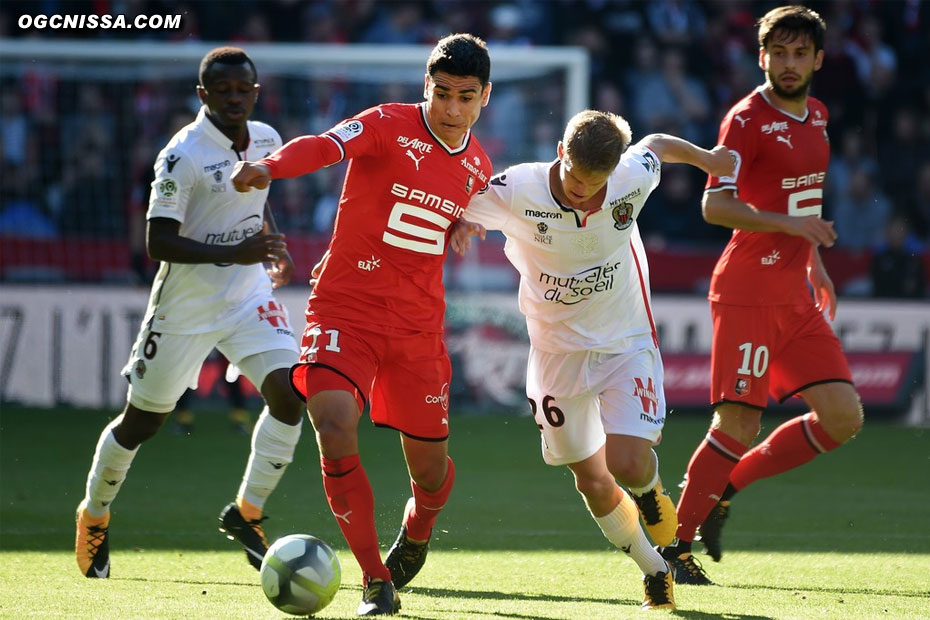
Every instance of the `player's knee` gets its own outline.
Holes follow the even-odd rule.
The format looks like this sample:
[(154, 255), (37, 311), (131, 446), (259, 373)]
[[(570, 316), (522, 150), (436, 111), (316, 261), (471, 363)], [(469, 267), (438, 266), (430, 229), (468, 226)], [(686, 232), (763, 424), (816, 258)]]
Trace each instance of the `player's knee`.
[(640, 487), (648, 483), (653, 474), (654, 460), (651, 454), (642, 459), (639, 455), (633, 454), (625, 454), (618, 456), (614, 455), (608, 464), (609, 469), (611, 474), (621, 485), (631, 487)]
[(761, 412), (743, 407), (720, 407), (715, 412), (711, 429), (720, 431), (744, 445), (748, 446), (753, 443), (761, 431)]
[(421, 488), (429, 492), (433, 492), (441, 487), (446, 477), (446, 458), (442, 458), (434, 461), (419, 461), (415, 463), (408, 463), (409, 474), (412, 480)]
[(859, 433), (864, 425), (864, 416), (861, 404), (856, 398), (855, 402), (839, 403), (834, 406), (827, 407), (817, 413), (819, 422), (830, 437), (839, 443), (844, 443)]
[(575, 480), (575, 485), (578, 492), (587, 500), (589, 505), (593, 503), (599, 503), (610, 499), (615, 493), (616, 483), (610, 476), (596, 477), (585, 477), (576, 475)]
[(269, 413), (276, 419), (288, 425), (296, 425), (300, 423), (305, 409), (304, 405), (293, 393), (287, 394), (280, 391), (269, 391), (264, 397), (269, 409)]
[(144, 442), (150, 439), (156, 434), (167, 418), (167, 414), (155, 413), (139, 409), (129, 404), (120, 421), (112, 430), (114, 437), (120, 445), (128, 449), (134, 449)]
[(311, 404), (308, 408), (320, 449), (325, 454), (345, 454), (357, 452), (357, 417), (354, 411), (338, 404), (328, 403), (323, 405), (317, 404)]

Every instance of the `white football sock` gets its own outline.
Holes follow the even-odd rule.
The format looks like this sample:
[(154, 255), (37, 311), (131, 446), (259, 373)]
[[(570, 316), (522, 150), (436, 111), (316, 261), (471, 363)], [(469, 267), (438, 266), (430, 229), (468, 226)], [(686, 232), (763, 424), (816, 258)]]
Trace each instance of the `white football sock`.
[(659, 481), (658, 464), (658, 458), (654, 450), (650, 450), (654, 460), (654, 471), (650, 481), (644, 487), (630, 487), (629, 490), (635, 495), (639, 497), (653, 489)]
[(267, 405), (263, 410), (253, 430), (250, 456), (237, 496), (244, 499), (258, 508), (263, 508), (265, 501), (278, 484), (287, 466), (292, 462), (295, 448), (300, 436), (302, 424), (289, 425), (271, 417)]
[(654, 575), (658, 572), (663, 572), (667, 570), (666, 563), (659, 553), (650, 545), (640, 525), (638, 509), (633, 501), (626, 493), (622, 493), (621, 501), (612, 512), (603, 517), (593, 517), (608, 540), (630, 556), (645, 574)]
[(129, 450), (120, 445), (113, 436), (112, 429), (119, 424), (124, 416), (120, 415), (109, 424), (103, 431), (97, 444), (91, 467), (87, 479), (85, 497), (87, 511), (94, 517), (102, 517), (109, 511), (109, 507), (119, 491), (138, 449)]

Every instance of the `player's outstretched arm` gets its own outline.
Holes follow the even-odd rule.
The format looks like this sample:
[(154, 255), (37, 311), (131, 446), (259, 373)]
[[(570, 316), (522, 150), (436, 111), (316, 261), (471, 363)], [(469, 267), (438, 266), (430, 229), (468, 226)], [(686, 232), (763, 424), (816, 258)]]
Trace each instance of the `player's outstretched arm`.
[(243, 193), (251, 191), (252, 188), (261, 189), (267, 188), (272, 179), (270, 170), (266, 165), (254, 162), (244, 161), (240, 161), (235, 164), (231, 180), (236, 190)]
[(481, 240), (485, 240), (486, 236), (486, 228), (480, 224), (469, 221), (463, 218), (459, 218), (450, 228), (450, 233), (449, 244), (452, 250), (463, 257), (471, 248), (471, 236), (478, 236)]
[(639, 144), (650, 148), (659, 158), (664, 163), (686, 163), (694, 166), (713, 176), (720, 177), (730, 176), (734, 173), (735, 159), (724, 146), (719, 145), (708, 151), (686, 140), (666, 134), (651, 134), (642, 139)]
[(837, 236), (832, 221), (826, 221), (815, 215), (799, 217), (759, 210), (753, 206), (738, 199), (732, 190), (705, 192), (702, 202), (702, 213), (706, 222), (735, 229), (757, 232), (780, 232), (805, 238), (814, 246), (832, 247)]
[(230, 263), (247, 265), (263, 262), (276, 262), (287, 253), (283, 234), (260, 234), (249, 237), (237, 245), (216, 245), (202, 243), (179, 234), (180, 222), (169, 218), (154, 218), (148, 221), (146, 243), (148, 254), (152, 260), (185, 264)]

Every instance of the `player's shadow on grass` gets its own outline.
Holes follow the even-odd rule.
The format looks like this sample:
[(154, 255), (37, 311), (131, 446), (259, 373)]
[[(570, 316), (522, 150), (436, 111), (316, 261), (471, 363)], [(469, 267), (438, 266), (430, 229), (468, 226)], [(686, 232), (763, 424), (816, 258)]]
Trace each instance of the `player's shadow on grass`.
[(870, 588), (818, 587), (796, 587), (772, 585), (754, 584), (733, 584), (724, 586), (737, 589), (762, 590), (773, 590), (791, 592), (812, 592), (834, 594), (855, 594), (885, 596), (898, 596), (903, 597), (926, 598), (930, 597), (930, 591), (907, 592), (901, 591)]
[(200, 581), (188, 579), (174, 579), (158, 578), (136, 577), (111, 577), (108, 578), (112, 581), (133, 581), (149, 583), (172, 583), (186, 585), (238, 586), (253, 587), (261, 587), (261, 583), (257, 580), (253, 582), (229, 581)]
[(773, 620), (773, 617), (767, 616), (739, 614), (737, 613), (726, 613), (724, 614), (685, 610), (679, 608), (671, 612), (672, 615), (693, 620)]
[(487, 600), (514, 600), (560, 602), (587, 602), (626, 605), (641, 605), (641, 601), (630, 599), (606, 598), (574, 596), (565, 596), (546, 594), (539, 594), (504, 592), (443, 588), (412, 587), (411, 591), (422, 595), (438, 597), (473, 598)]

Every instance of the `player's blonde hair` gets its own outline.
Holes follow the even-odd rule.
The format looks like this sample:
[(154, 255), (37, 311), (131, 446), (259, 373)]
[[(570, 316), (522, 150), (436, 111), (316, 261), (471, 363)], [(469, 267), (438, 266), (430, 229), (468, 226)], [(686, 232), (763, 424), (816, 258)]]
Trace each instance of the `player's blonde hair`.
[(632, 135), (629, 123), (622, 117), (615, 114), (593, 110), (585, 110), (573, 116), (569, 121), (563, 134), (562, 145), (564, 154), (574, 166), (593, 173), (611, 172), (616, 167), (623, 153), (631, 143)]

